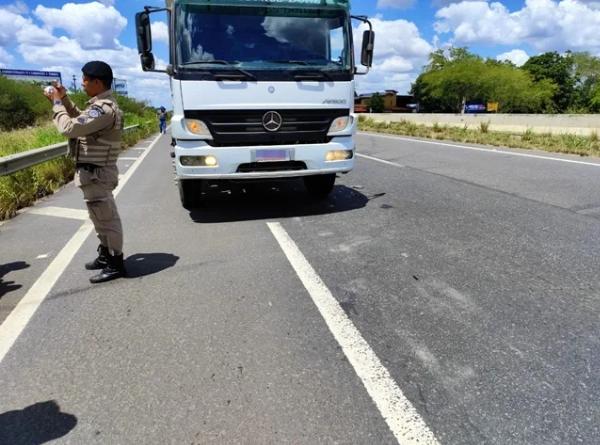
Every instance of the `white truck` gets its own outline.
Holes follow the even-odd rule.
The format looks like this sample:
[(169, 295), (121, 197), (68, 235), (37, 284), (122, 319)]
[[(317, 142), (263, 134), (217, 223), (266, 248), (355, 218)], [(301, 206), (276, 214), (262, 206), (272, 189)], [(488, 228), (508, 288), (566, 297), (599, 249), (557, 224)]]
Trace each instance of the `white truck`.
[[(354, 110), (354, 75), (367, 73), (373, 61), (374, 33), (367, 17), (350, 15), (350, 0), (167, 0), (165, 8), (147, 7), (136, 15), (137, 42), (143, 71), (165, 71), (170, 77), (173, 111), (171, 124), (176, 172), (182, 204), (187, 207), (198, 203), (205, 184), (226, 181), (264, 180), (302, 177), (309, 194), (321, 198), (327, 196), (333, 188), (337, 174), (352, 171), (354, 164), (356, 121)], [(160, 11), (166, 12), (169, 32), (169, 64), (165, 70), (156, 70), (152, 48), (150, 15)], [(369, 27), (363, 34), (361, 62), (367, 69), (361, 73), (355, 66), (352, 29), (352, 18), (366, 23)]]

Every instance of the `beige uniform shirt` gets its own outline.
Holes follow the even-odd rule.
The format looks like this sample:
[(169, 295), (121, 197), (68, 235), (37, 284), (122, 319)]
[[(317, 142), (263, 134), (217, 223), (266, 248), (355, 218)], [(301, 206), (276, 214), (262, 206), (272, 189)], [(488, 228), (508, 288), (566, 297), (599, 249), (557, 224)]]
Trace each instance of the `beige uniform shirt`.
[(53, 105), (54, 122), (59, 132), (69, 138), (69, 153), (77, 163), (84, 163), (102, 166), (115, 166), (121, 149), (122, 125), (122, 113), (112, 95), (112, 90), (108, 90), (88, 100), (86, 108), (82, 111), (65, 95), (62, 105)]

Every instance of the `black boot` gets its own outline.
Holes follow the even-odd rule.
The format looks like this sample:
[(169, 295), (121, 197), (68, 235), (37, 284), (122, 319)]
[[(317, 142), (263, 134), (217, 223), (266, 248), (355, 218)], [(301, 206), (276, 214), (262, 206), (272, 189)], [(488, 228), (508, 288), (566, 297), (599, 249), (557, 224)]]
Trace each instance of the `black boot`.
[(108, 261), (109, 253), (108, 248), (100, 244), (97, 249), (98, 257), (94, 260), (85, 264), (85, 269), (90, 270), (99, 270), (103, 269), (108, 266)]
[(119, 278), (126, 276), (126, 270), (125, 270), (123, 254), (118, 255), (108, 255), (108, 265), (98, 274), (90, 278), (90, 282), (94, 284), (110, 281)]

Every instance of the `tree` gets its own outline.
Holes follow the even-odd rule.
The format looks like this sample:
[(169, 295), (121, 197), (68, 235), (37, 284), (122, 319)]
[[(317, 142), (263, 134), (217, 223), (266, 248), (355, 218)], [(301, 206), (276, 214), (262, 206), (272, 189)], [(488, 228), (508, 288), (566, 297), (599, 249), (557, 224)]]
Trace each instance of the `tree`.
[(552, 99), (556, 90), (555, 84), (546, 79), (534, 83), (530, 74), (509, 63), (485, 60), (468, 52), (467, 48), (456, 48), (446, 52), (438, 51), (432, 53), (430, 63), (414, 83), (411, 91), (419, 103), (421, 110), (428, 112), (461, 112), (465, 102), (499, 102), (500, 112), (542, 112), (551, 110), (553, 105)]
[(521, 68), (530, 73), (536, 82), (546, 79), (551, 81), (557, 85), (557, 90), (553, 98), (555, 112), (564, 112), (574, 103), (575, 97), (575, 86), (577, 82), (577, 78), (574, 66), (574, 60), (571, 53), (567, 53), (564, 57), (556, 52), (548, 52), (540, 55), (531, 57)]
[(369, 106), (372, 112), (376, 113), (380, 113), (384, 112), (385, 109), (385, 105), (383, 97), (378, 93), (374, 93), (369, 102)]
[(578, 52), (571, 55), (573, 60), (575, 76), (577, 80), (575, 87), (574, 111), (583, 111), (581, 112), (597, 111), (595, 96), (600, 90), (600, 58), (593, 56), (587, 52)]
[(600, 84), (597, 84), (591, 92), (590, 96), (589, 105), (589, 111), (596, 112), (600, 112)]

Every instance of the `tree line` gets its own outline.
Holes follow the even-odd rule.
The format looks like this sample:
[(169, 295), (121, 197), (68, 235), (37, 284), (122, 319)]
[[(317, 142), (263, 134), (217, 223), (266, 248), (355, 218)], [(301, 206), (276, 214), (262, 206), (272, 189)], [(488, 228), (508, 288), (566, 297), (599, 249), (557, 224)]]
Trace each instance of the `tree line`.
[(499, 61), (484, 58), (472, 53), (466, 48), (451, 48), (446, 50), (440, 49), (430, 54), (429, 62), (413, 84), (411, 92), (419, 106), (419, 112), (461, 113), (466, 103), (481, 103), (498, 102), (498, 112), (507, 113), (591, 113), (600, 112), (600, 58), (585, 52), (568, 52), (562, 55), (556, 52), (548, 52), (532, 57), (522, 66), (518, 67), (509, 61)]

